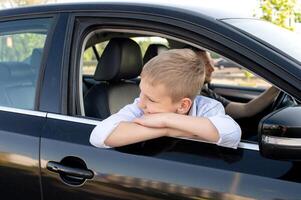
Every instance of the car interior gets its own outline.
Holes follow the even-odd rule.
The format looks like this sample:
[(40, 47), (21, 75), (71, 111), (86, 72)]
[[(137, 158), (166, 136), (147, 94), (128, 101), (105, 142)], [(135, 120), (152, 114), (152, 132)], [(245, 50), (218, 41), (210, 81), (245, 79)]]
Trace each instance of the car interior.
[[(136, 33), (116, 32), (94, 32), (84, 45), (84, 52), (81, 63), (84, 63), (84, 54), (88, 49), (92, 49), (94, 60), (97, 60), (92, 67), (93, 69), (91, 73), (85, 73), (85, 64), (82, 64), (80, 77), (82, 81), (79, 85), (79, 97), (82, 101), (80, 111), (80, 115), (97, 119), (102, 120), (117, 112), (124, 106), (133, 102), (135, 98), (139, 96), (139, 84), (140, 80), (139, 75), (144, 64), (153, 57), (157, 55), (161, 52), (170, 49), (182, 48), (189, 45), (208, 51), (212, 54), (216, 54), (212, 51), (192, 44), (188, 42), (166, 37), (159, 36), (164, 39), (165, 43), (154, 41), (150, 42), (149, 38), (158, 35)], [(266, 89), (260, 87), (236, 86), (217, 84), (210, 84), (210, 88), (231, 101), (240, 102), (247, 102), (260, 95)], [(242, 128), (242, 140), (257, 143), (257, 129), (259, 122), (263, 117), (272, 112), (275, 105), (270, 105), (269, 107), (254, 116), (248, 118), (244, 118), (236, 120)], [(292, 98), (281, 93), (287, 100), (281, 100), (280, 105), (277, 105), (277, 109), (284, 106), (297, 104)], [(136, 38), (147, 38), (147, 46)], [(107, 45), (101, 50), (97, 49), (96, 46), (103, 43)], [(247, 70), (243, 66), (236, 64), (241, 69)], [(222, 55), (218, 55), (226, 60)]]
[(112, 38), (106, 47), (98, 63), (94, 74), (93, 79), (99, 83), (88, 89), (84, 98), (85, 114), (92, 117), (103, 119), (108, 117), (119, 110), (124, 106), (133, 102), (134, 98), (139, 96), (139, 87), (137, 83), (131, 80), (138, 77), (142, 68), (142, 59), (140, 47), (136, 42), (128, 38)]

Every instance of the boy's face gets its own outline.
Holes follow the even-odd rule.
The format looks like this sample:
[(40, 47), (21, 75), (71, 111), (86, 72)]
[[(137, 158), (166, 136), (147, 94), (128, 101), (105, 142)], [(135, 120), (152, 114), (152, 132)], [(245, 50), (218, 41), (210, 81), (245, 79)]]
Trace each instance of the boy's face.
[(141, 88), (140, 96), (140, 100), (138, 104), (139, 108), (143, 110), (144, 114), (167, 113), (166, 112), (178, 113), (178, 110), (181, 106), (181, 102), (172, 102), (172, 101), (171, 97), (167, 95), (166, 89), (164, 85), (162, 84), (158, 84), (154, 86), (148, 83), (146, 78), (146, 80), (142, 77), (140, 84), (140, 90)]

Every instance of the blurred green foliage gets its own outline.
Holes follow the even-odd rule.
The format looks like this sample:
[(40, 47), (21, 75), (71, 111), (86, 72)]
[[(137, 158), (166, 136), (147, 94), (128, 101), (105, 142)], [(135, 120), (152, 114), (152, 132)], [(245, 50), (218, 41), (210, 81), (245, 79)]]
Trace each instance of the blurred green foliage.
[(0, 0), (0, 8), (5, 8), (20, 7), (24, 6), (33, 5), (44, 4), (48, 2), (52, 2), (54, 3), (58, 1), (56, 0)]
[(21, 34), (17, 34), (0, 36), (0, 61), (26, 61), (27, 58), (31, 55), (34, 48), (43, 48), (45, 43), (46, 35), (42, 34), (28, 33), (19, 33)]
[(298, 15), (295, 10), (296, 6), (296, 0), (263, 0), (261, 3), (261, 7), (263, 14), (262, 19), (269, 21), (277, 25), (290, 30), (294, 30), (294, 23), (295, 17), (296, 13)]
[(295, 16), (295, 21), (299, 23), (301, 23), (301, 13), (297, 13), (296, 11)]
[(255, 76), (250, 72), (246, 70), (243, 70), (244, 74), (244, 76), (248, 79), (252, 78), (253, 77)]
[(145, 53), (145, 52), (150, 44), (153, 43), (150, 37), (146, 37), (142, 39), (138, 38), (132, 38), (133, 40), (137, 42), (140, 47), (142, 55), (143, 57)]

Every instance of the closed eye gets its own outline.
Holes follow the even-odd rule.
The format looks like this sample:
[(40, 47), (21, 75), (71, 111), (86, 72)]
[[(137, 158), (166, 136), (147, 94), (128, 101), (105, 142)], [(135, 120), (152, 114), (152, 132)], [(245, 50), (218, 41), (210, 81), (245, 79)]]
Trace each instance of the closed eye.
[(153, 103), (157, 102), (152, 99), (148, 97), (149, 101), (153, 102)]

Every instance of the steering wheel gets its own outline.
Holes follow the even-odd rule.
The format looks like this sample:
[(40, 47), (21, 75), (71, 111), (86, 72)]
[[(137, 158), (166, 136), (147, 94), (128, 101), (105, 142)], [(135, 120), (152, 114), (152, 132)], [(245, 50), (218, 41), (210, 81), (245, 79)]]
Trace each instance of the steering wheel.
[(279, 110), (278, 109), (284, 106), (283, 105), (283, 104), (286, 98), (287, 100), (288, 96), (288, 95), (282, 91), (280, 91), (276, 97), (273, 103), (272, 102), (271, 111)]

